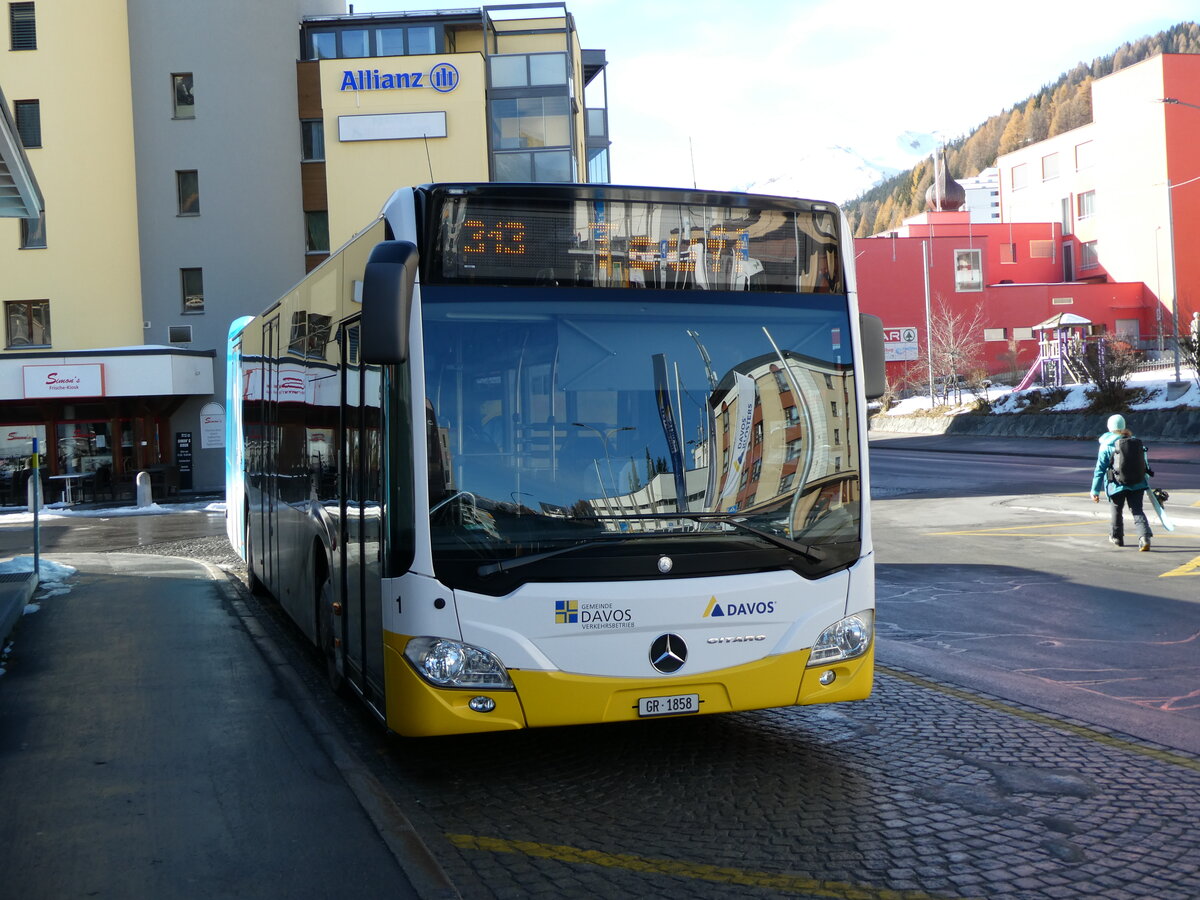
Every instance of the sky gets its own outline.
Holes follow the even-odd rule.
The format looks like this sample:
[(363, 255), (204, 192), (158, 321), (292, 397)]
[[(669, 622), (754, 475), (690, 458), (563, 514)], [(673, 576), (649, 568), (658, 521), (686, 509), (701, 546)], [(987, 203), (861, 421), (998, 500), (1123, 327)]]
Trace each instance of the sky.
[[(1195, 0), (1097, 0), (1083, 7), (1058, 0), (1014, 0), (1001, 4), (967, 2), (871, 0), (566, 0), (583, 47), (607, 51), (612, 182), (733, 190), (783, 175), (818, 191), (809, 195), (837, 201), (849, 198), (822, 196), (819, 168), (829, 160), (828, 147), (849, 147), (871, 163), (896, 169), (910, 168), (917, 160), (901, 138), (907, 133), (960, 137), (991, 116), (1024, 99), (1075, 65), (1115, 51), (1121, 44), (1200, 17)], [(354, 0), (355, 13), (466, 7), (405, 0)]]

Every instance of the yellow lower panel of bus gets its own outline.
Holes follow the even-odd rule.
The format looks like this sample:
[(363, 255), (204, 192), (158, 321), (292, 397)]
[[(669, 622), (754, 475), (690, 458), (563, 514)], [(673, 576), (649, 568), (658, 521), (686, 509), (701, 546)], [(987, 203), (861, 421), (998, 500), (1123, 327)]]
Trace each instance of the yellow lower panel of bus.
[[(808, 649), (693, 677), (663, 678), (615, 678), (529, 670), (509, 670), (517, 691), (441, 689), (430, 686), (416, 674), (400, 653), (408, 638), (388, 634), (385, 639), (386, 697), (387, 726), (404, 736), (427, 736), (633, 720), (638, 719), (640, 698), (699, 695), (699, 713), (706, 714), (865, 699), (870, 693), (873, 679), (874, 645), (866, 655), (853, 661), (806, 669)], [(497, 704), (490, 713), (475, 712), (467, 706), (471, 698), (487, 695)], [(832, 671), (836, 678), (828, 685), (819, 684), (821, 674)]]

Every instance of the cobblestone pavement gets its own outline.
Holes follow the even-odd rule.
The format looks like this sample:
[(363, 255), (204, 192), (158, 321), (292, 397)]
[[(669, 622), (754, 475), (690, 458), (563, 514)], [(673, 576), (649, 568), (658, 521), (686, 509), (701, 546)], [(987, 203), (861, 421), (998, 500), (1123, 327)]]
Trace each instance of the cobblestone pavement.
[[(408, 740), (387, 736), (355, 706), (336, 701), (321, 684), (320, 666), (270, 604), (251, 606), (310, 688), (314, 699), (398, 803), (464, 898), (651, 897), (975, 898), (1144, 898), (1190, 900), (1200, 895), (1200, 758), (892, 669), (880, 670), (872, 699), (854, 704), (447, 739)], [(143, 547), (138, 550), (207, 557), (237, 574), (237, 561), (213, 538), (181, 548)]]

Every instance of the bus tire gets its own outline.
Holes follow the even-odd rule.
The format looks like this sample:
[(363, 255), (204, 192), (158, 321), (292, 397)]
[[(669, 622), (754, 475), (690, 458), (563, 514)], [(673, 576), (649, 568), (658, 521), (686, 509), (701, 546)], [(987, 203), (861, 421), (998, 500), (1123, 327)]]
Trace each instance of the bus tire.
[(247, 584), (251, 594), (260, 597), (267, 596), (269, 592), (257, 574), (255, 568), (255, 562), (254, 547), (252, 539), (252, 529), (249, 522), (248, 508), (245, 519), (245, 538), (247, 573)]
[(337, 648), (335, 644), (334, 613), (334, 593), (332, 579), (327, 567), (321, 564), (323, 560), (315, 566), (317, 585), (316, 596), (317, 616), (318, 648), (325, 662), (327, 679), (334, 693), (341, 694), (345, 688), (344, 673), (338, 669)]

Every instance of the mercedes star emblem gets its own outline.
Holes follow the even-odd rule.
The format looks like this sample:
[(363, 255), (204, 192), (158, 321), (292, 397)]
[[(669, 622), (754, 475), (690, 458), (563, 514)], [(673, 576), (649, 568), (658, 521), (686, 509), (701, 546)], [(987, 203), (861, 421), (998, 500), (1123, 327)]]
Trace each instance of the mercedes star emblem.
[(659, 558), (657, 564), (658, 571), (663, 574), (667, 574), (673, 569), (673, 560), (669, 557), (664, 555)]
[(653, 641), (650, 648), (649, 659), (653, 667), (658, 671), (664, 674), (671, 674), (679, 670), (685, 663), (687, 656), (687, 649), (684, 640), (676, 634), (667, 633), (660, 636)]

